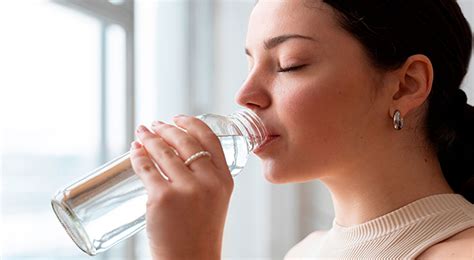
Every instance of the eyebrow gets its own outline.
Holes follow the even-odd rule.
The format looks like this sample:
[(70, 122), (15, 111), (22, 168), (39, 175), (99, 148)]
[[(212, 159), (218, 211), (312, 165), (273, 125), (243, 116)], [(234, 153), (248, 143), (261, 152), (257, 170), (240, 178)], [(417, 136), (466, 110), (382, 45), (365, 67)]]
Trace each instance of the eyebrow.
[[(265, 50), (269, 50), (274, 48), (283, 43), (291, 39), (301, 39), (305, 40), (316, 41), (314, 38), (307, 36), (296, 34), (285, 34), (287, 35), (282, 35), (274, 37), (264, 41), (264, 46)], [(250, 56), (252, 56), (249, 51), (248, 48), (245, 48), (245, 53)]]

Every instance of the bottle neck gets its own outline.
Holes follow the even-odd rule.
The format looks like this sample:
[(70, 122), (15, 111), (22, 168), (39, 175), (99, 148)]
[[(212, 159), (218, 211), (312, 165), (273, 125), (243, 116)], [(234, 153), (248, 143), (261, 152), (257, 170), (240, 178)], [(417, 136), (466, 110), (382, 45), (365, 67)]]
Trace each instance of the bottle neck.
[(249, 152), (253, 151), (263, 143), (267, 137), (267, 132), (265, 126), (261, 120), (253, 111), (249, 110), (241, 110), (229, 115), (230, 120), (231, 120), (246, 138), (249, 144)]

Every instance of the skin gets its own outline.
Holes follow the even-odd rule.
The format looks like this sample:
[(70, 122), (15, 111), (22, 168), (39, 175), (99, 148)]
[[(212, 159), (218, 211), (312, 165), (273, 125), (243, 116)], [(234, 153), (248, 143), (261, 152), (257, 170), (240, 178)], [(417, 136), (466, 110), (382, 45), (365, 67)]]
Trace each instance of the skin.
[[(308, 8), (297, 1), (260, 1), (252, 12), (246, 44), (249, 55), (250, 73), (236, 98), (238, 103), (254, 110), (261, 116), (268, 127), (281, 136), (262, 153), (258, 154), (262, 159), (266, 179), (274, 183), (303, 182), (320, 178), (329, 188), (334, 200), (337, 222), (344, 226), (358, 224), (374, 218), (415, 200), (432, 194), (452, 192), (444, 180), (435, 154), (424, 137), (419, 125), (424, 112), (424, 103), (431, 89), (433, 71), (429, 59), (421, 55), (411, 56), (404, 66), (394, 71), (382, 72), (372, 66), (357, 40), (340, 28), (330, 7), (322, 4), (317, 8)], [(317, 39), (316, 41), (296, 39), (290, 39), (267, 51), (262, 43), (273, 37), (295, 33)], [(397, 108), (406, 122), (403, 131), (394, 131), (391, 116)], [(280, 72), (280, 67), (299, 66), (303, 64), (302, 68), (288, 72)]]
[[(151, 252), (153, 259), (220, 259), (222, 244), (223, 230), (230, 197), (233, 189), (233, 180), (227, 167), (223, 151), (218, 139), (204, 123), (196, 118), (182, 116), (173, 119), (176, 125), (188, 131), (186, 132), (174, 126), (157, 121), (153, 123), (151, 130), (143, 126), (138, 127), (136, 134), (140, 142), (133, 142), (131, 150), (131, 160), (133, 168), (138, 176), (143, 182), (148, 195), (146, 217), (147, 221), (146, 226)], [(198, 151), (207, 150), (212, 154), (211, 158), (200, 158), (187, 167), (183, 162), (187, 158)], [(160, 171), (168, 177), (163, 178)]]
[[(340, 27), (331, 8), (322, 3), (311, 8), (304, 6), (303, 1), (259, 1), (251, 14), (246, 42), (246, 50), (249, 62), (249, 76), (236, 96), (236, 102), (254, 111), (261, 117), (271, 134), (277, 137), (257, 154), (262, 160), (265, 178), (272, 183), (294, 183), (320, 179), (330, 190), (334, 204), (337, 223), (343, 226), (356, 225), (388, 213), (418, 199), (431, 195), (453, 192), (444, 179), (434, 150), (430, 145), (421, 126), (426, 112), (426, 100), (430, 92), (434, 75), (430, 60), (424, 55), (412, 55), (400, 69), (383, 72), (372, 65), (359, 42)], [(199, 259), (219, 259), (224, 225), (233, 185), (218, 139), (205, 124), (194, 118), (185, 116), (173, 119), (177, 127), (157, 122), (150, 130), (141, 126), (137, 132), (138, 142), (133, 143), (131, 153), (132, 165), (149, 193), (147, 208), (147, 229), (153, 256), (157, 259)], [(455, 248), (462, 250), (462, 245), (474, 243), (474, 233), (467, 230), (451, 243), (439, 243), (437, 251), (447, 255)], [(200, 158), (187, 167), (182, 162), (196, 151), (209, 150), (213, 158)], [(402, 131), (393, 130), (392, 115), (398, 109), (406, 122)], [(153, 160), (171, 180), (162, 178)]]

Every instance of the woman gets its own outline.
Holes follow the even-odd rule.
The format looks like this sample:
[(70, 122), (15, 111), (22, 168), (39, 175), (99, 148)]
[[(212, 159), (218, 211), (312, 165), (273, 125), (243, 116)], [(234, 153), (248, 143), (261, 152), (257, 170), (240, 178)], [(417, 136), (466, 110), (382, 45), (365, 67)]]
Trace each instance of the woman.
[[(455, 0), (306, 0), (302, 1), (258, 1), (252, 13), (249, 24), (246, 47), (249, 64), (249, 76), (236, 97), (239, 104), (253, 110), (259, 115), (274, 138), (256, 153), (262, 160), (266, 179), (273, 183), (302, 182), (319, 179), (330, 189), (336, 215), (332, 230), (312, 233), (289, 252), (287, 258), (314, 257), (349, 258), (407, 258), (472, 259), (474, 239), (473, 173), (474, 143), (474, 111), (466, 102), (466, 97), (459, 87), (468, 67), (471, 51), (471, 31)], [(220, 259), (222, 235), (228, 205), (233, 186), (218, 139), (202, 122), (191, 117), (180, 116), (173, 119), (176, 125), (187, 130), (187, 133), (172, 125), (156, 122), (150, 130), (142, 126), (136, 131), (139, 141), (132, 144), (132, 164), (148, 191), (147, 228), (152, 254), (157, 259)], [(203, 149), (213, 155), (195, 159), (188, 167), (182, 162)], [(153, 161), (171, 178), (170, 182), (161, 177)]]

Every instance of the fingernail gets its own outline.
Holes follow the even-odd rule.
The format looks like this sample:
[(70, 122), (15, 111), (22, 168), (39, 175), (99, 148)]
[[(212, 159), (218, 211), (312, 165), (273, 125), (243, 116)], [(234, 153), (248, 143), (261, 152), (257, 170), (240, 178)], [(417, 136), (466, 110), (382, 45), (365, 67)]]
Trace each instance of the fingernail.
[(179, 115), (174, 116), (173, 119), (184, 118), (189, 116), (183, 114), (179, 114)]
[(141, 125), (137, 128), (136, 132), (139, 133), (143, 133), (147, 131), (146, 127), (142, 125)]
[(131, 144), (131, 147), (134, 149), (138, 149), (142, 147), (142, 146), (139, 142), (135, 141), (134, 140)]
[(166, 124), (163, 122), (158, 120), (154, 121), (153, 120), (152, 125), (155, 126)]

